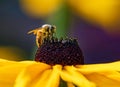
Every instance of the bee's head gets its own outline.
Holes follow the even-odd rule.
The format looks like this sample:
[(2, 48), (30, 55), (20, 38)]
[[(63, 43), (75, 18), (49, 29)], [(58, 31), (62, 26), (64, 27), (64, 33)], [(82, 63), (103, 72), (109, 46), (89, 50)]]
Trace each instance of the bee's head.
[(56, 26), (48, 24), (45, 24), (41, 27), (43, 28), (47, 30), (47, 31), (51, 30), (55, 30), (56, 28)]

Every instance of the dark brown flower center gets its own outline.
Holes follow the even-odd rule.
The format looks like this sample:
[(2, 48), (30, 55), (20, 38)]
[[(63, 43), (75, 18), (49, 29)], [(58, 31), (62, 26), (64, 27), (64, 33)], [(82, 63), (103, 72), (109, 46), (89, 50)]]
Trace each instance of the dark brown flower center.
[(44, 39), (43, 43), (38, 49), (35, 56), (35, 61), (43, 62), (48, 64), (51, 65), (60, 64), (64, 66), (65, 65), (74, 65), (83, 64), (84, 62), (84, 58), (81, 50), (78, 44), (76, 39), (68, 39), (70, 38), (66, 39), (62, 40), (63, 39), (59, 40), (56, 38), (51, 38), (53, 39), (46, 38), (48, 39)]

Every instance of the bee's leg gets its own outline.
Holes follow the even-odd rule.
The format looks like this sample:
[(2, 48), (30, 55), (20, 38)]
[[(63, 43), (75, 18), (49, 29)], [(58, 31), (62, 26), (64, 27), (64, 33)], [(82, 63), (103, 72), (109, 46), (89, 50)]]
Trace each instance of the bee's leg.
[(53, 35), (52, 31), (50, 31), (49, 34), (50, 37), (54, 36)]
[(56, 29), (53, 29), (51, 32), (51, 37), (55, 37), (54, 36), (56, 37)]
[(53, 38), (54, 36), (57, 37), (56, 34), (56, 32), (54, 32), (53, 34)]
[(48, 38), (49, 36), (49, 32), (44, 33), (46, 34), (45, 37)]
[(42, 44), (42, 32), (38, 32), (36, 36), (36, 43), (38, 47)]
[(42, 37), (39, 37), (38, 41), (37, 42), (37, 46), (40, 47), (42, 45), (43, 41)]
[(36, 43), (39, 48), (39, 46), (41, 41), (40, 41), (39, 37), (36, 36)]

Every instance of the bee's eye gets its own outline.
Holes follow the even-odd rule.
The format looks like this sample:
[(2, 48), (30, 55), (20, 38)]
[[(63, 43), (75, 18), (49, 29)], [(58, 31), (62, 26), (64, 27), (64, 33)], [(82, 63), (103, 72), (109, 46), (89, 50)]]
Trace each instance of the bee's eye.
[(51, 26), (51, 29), (55, 29), (56, 27), (55, 26)]
[(51, 25), (51, 30), (57, 29), (55, 28), (57, 27), (53, 25), (52, 27)]
[(51, 25), (51, 29), (54, 29), (53, 25), (52, 27)]
[(48, 27), (47, 26), (46, 31), (49, 31), (50, 27)]

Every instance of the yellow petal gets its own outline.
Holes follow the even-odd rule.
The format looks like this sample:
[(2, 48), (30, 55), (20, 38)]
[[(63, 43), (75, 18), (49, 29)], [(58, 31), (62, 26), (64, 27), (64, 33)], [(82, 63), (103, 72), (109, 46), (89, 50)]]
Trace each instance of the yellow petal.
[(87, 78), (95, 83), (97, 83), (95, 84), (99, 87), (119, 87), (120, 85), (120, 61), (116, 62), (103, 64), (94, 64), (84, 65), (80, 65), (76, 66), (77, 68), (74, 67), (75, 70), (77, 70), (85, 75)]
[(61, 71), (62, 67), (61, 65), (55, 65), (54, 67), (53, 65), (53, 70), (51, 74), (49, 80), (48, 78), (48, 82), (47, 82), (45, 87), (59, 87), (60, 78), (59, 71)]
[(13, 61), (9, 61), (2, 59), (0, 59), (0, 87), (13, 87), (13, 85), (17, 76), (21, 70), (30, 65), (36, 63), (31, 61), (17, 62)]
[(16, 80), (16, 83), (14, 87), (30, 87), (32, 83), (33, 82), (38, 78), (40, 74), (46, 70), (51, 68), (52, 67), (48, 65), (43, 63), (37, 63), (32, 65), (31, 65), (27, 67), (23, 70), (21, 72), (18, 76)]
[[(93, 73), (85, 75), (89, 80), (94, 82), (95, 84), (96, 82), (96, 86), (99, 87), (120, 87), (120, 81), (117, 81), (113, 79), (111, 79), (105, 76), (98, 73)], [(107, 74), (107, 73), (106, 72), (106, 74)]]
[(62, 66), (60, 65), (55, 65), (54, 67), (53, 65), (53, 70), (51, 69), (44, 71), (42, 75), (39, 77), (38, 81), (34, 87), (40, 87), (38, 86), (45, 87), (59, 87), (59, 85), (60, 77), (59, 72), (62, 68)]
[(67, 82), (67, 87), (76, 87), (72, 84), (74, 83)]
[(39, 75), (36, 79), (37, 80), (33, 82), (32, 87), (45, 87), (46, 83), (47, 82), (50, 75), (51, 75), (52, 69), (48, 69), (46, 70)]
[[(68, 0), (71, 6), (71, 7), (73, 10), (74, 11), (78, 12), (79, 15), (89, 21), (94, 23), (95, 25), (95, 23), (99, 24), (103, 26), (109, 26), (110, 29), (110, 26), (118, 24), (119, 20), (119, 9), (120, 3), (119, 5), (120, 1), (118, 0)], [(115, 31), (115, 28), (114, 29)]]
[(0, 58), (0, 67), (3, 66), (10, 65), (11, 64), (15, 64), (16, 62), (15, 61), (11, 61), (3, 59)]
[(59, 4), (60, 5), (62, 0), (18, 0), (20, 1), (20, 5), (23, 11), (29, 16), (35, 17), (38, 18), (48, 16), (53, 12), (57, 10), (59, 8)]
[(106, 72), (99, 72), (101, 73), (97, 72), (100, 74), (106, 77), (120, 82), (120, 72), (114, 71), (108, 71)]
[(94, 64), (82, 65), (78, 65), (76, 66), (78, 71), (79, 71), (85, 74), (89, 73), (98, 72), (112, 71), (120, 71), (120, 61), (116, 61), (118, 62), (109, 63), (101, 64)]
[(82, 87), (95, 87), (95, 84), (94, 84), (86, 79), (82, 74), (78, 72), (71, 66), (67, 66), (64, 68), (66, 69), (60, 72), (61, 76), (62, 79), (68, 82), (74, 83), (76, 85)]

